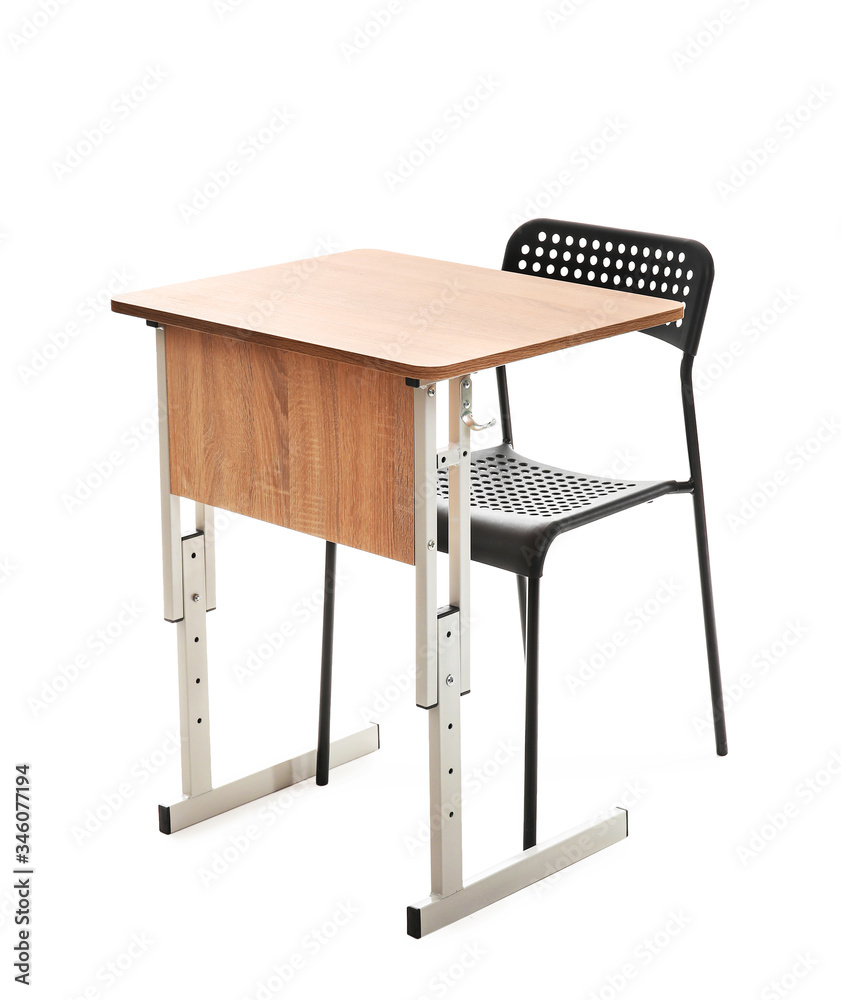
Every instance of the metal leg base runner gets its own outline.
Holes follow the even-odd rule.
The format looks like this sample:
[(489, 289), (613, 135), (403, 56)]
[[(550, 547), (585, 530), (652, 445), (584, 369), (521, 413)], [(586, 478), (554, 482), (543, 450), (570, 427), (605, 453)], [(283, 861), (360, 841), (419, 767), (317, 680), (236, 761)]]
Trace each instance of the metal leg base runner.
[[(159, 825), (161, 833), (170, 834), (316, 775), (316, 749), (299, 756), (195, 796), (185, 798), (171, 806), (159, 806)], [(331, 769), (377, 750), (379, 746), (379, 727), (375, 724), (331, 743), (329, 756)]]
[(521, 889), (553, 874), (627, 837), (627, 811), (620, 807), (610, 811), (602, 821), (585, 825), (524, 851), (513, 858), (465, 882), (462, 888), (446, 896), (432, 895), (407, 909), (407, 931), (410, 936), (419, 938), (456, 921)]

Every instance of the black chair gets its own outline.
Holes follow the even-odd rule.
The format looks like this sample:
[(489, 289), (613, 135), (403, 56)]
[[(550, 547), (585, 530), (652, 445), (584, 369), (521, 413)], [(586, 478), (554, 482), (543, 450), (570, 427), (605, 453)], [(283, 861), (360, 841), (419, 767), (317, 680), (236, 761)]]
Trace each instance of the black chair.
[[(698, 441), (691, 373), (700, 338), (714, 273), (710, 252), (698, 242), (631, 231), (538, 218), (518, 227), (509, 240), (501, 269), (550, 279), (613, 288), (645, 295), (681, 299), (685, 304), (684, 319), (644, 331), (682, 351), (680, 376), (690, 473), (688, 481), (624, 481), (572, 472), (526, 458), (514, 451), (505, 367), (496, 368), (502, 431), (502, 444), (473, 453), (471, 460), (471, 559), (517, 574), (526, 666), (524, 850), (536, 845), (539, 593), (545, 558), (552, 541), (563, 532), (666, 494), (689, 493), (693, 499), (717, 754), (726, 756), (727, 746)], [(447, 470), (441, 469), (438, 481), (438, 550), (448, 551)]]

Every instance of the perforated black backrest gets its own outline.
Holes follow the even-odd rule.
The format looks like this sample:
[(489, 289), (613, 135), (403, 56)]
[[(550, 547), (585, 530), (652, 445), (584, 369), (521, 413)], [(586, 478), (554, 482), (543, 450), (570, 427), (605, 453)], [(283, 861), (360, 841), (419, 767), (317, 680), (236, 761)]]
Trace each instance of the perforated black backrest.
[(643, 331), (694, 356), (697, 351), (714, 275), (713, 261), (708, 249), (696, 241), (627, 230), (546, 219), (535, 219), (522, 224), (508, 240), (502, 269), (558, 280), (612, 288), (644, 295), (678, 299), (684, 302), (684, 319)]

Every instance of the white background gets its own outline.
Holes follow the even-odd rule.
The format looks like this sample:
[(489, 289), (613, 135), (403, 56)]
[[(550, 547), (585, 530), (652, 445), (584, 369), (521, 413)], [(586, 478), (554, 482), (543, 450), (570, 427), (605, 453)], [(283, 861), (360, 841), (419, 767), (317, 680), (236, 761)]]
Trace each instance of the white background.
[[(34, 996), (54, 998), (337, 996), (758, 997), (835, 995), (838, 979), (839, 662), (837, 240), (838, 24), (830, 3), (579, 0), (575, 3), (399, 1), (379, 28), (370, 17), (386, 3), (161, 2), (11, 0), (3, 6), (3, 417), (3, 805), (0, 829), (0, 977), (12, 996), (12, 776), (15, 762), (31, 761), (34, 787)], [(414, 707), (412, 569), (341, 548), (333, 733), (380, 721), (382, 751), (334, 772), (326, 790), (309, 782), (167, 838), (157, 832), (156, 805), (179, 797), (175, 627), (161, 621), (154, 332), (107, 309), (110, 294), (358, 247), (376, 247), (497, 268), (515, 223), (535, 214), (693, 237), (710, 246), (718, 272), (695, 372), (731, 754), (714, 756), (690, 499), (671, 496), (563, 537), (546, 562), (542, 631), (540, 836), (549, 837), (620, 801), (630, 806), (630, 839), (556, 877), (419, 942), (405, 936), (405, 906), (428, 893), (426, 714)], [(235, 517), (219, 535), (218, 610), (208, 618), (215, 784), (309, 749), (315, 741), (322, 542)], [(676, 351), (638, 333), (518, 364), (509, 372), (518, 449), (565, 467), (644, 478), (685, 476)], [(473, 692), (464, 700), (465, 872), (479, 871), (518, 850), (521, 818), (523, 672), (513, 578), (475, 566)], [(243, 681), (236, 672), (283, 621), (293, 636)], [(233, 158), (241, 170), (196, 213), (183, 208)], [(446, 139), (396, 184), (388, 175), (439, 127)], [(278, 109), (293, 120), (257, 153), (241, 151)], [(477, 377), (477, 415), (496, 411), (491, 375)], [(570, 683), (588, 662), (601, 667), (575, 692)], [(275, 972), (300, 955), (299, 967), (281, 988)], [(628, 640), (615, 656), (603, 647), (617, 631)], [(667, 602), (656, 597), (664, 579), (679, 589)], [(331, 921), (340, 906), (353, 914), (338, 930)], [(87, 146), (105, 117), (111, 129)], [(650, 621), (632, 624), (647, 601)]]

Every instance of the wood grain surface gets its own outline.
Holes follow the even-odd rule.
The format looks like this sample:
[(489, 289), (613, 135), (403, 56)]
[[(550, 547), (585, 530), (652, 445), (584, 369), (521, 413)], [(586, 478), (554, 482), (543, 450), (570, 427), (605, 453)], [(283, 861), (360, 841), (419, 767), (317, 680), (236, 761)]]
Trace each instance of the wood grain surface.
[(113, 311), (173, 325), (426, 381), (439, 380), (682, 318), (682, 303), (610, 289), (375, 250), (352, 251), (127, 294), (112, 299)]
[(408, 563), (414, 563), (413, 448), (413, 391), (396, 375), (170, 325), (165, 329), (170, 439), (171, 490), (175, 494)]

